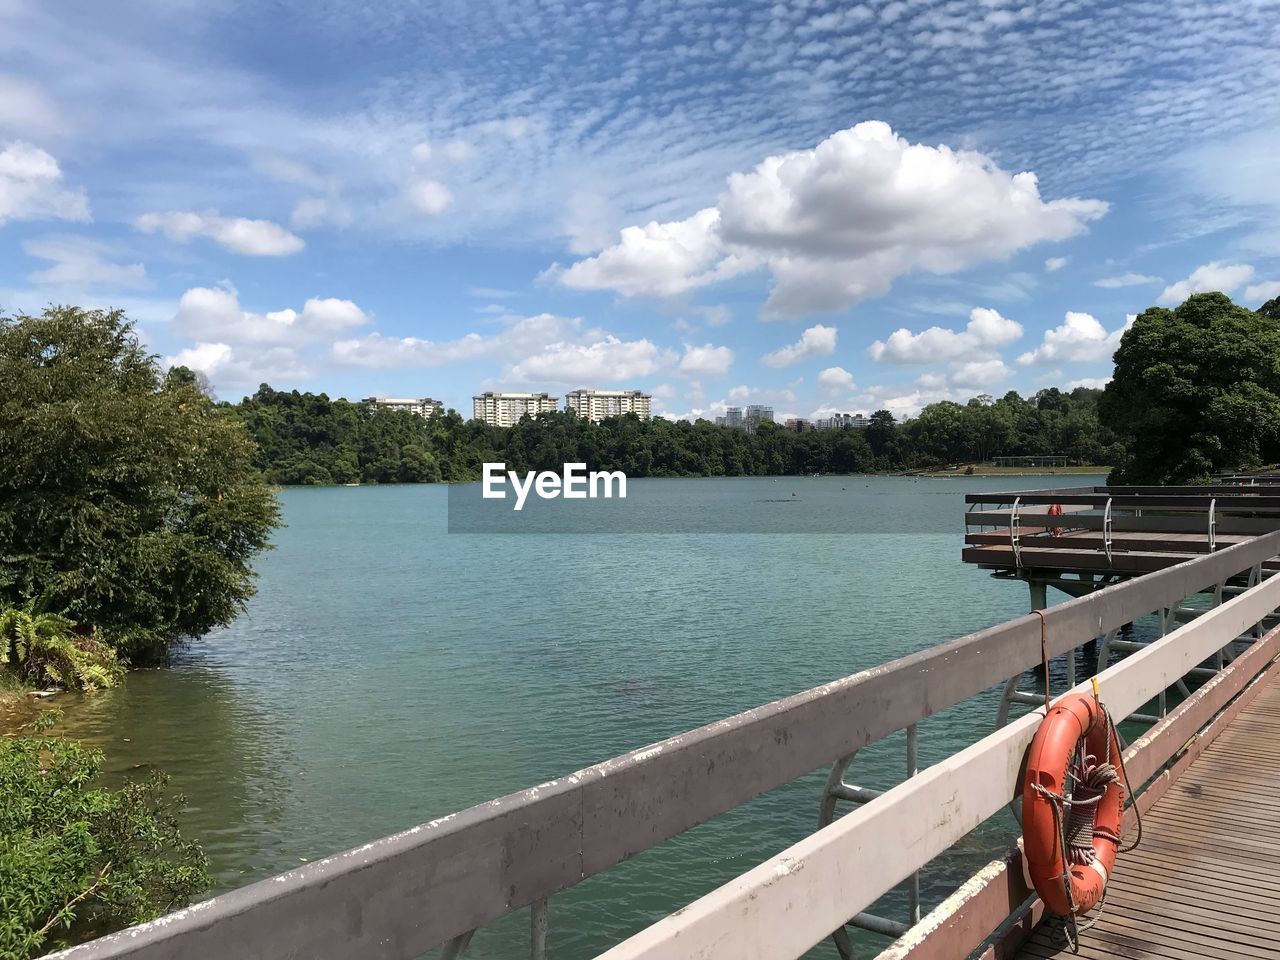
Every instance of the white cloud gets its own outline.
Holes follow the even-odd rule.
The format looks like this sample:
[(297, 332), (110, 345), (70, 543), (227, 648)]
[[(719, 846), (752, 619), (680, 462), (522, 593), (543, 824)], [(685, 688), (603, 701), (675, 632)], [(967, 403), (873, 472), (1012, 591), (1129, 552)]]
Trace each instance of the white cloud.
[(82, 189), (71, 189), (63, 186), (63, 174), (57, 160), (47, 152), (26, 142), (16, 141), (6, 144), (0, 152), (0, 226), (11, 220), (58, 219), (83, 222), (91, 219), (87, 197)]
[(1001, 360), (996, 358), (987, 360), (966, 362), (954, 364), (944, 372), (931, 372), (923, 374), (917, 379), (917, 384), (928, 390), (945, 390), (949, 388), (961, 388), (986, 389), (1007, 378), (1012, 370)]
[(818, 373), (816, 380), (825, 392), (836, 392), (854, 389), (855, 384), (854, 376), (842, 367), (837, 366), (824, 369)]
[(1102, 278), (1094, 282), (1095, 286), (1107, 289), (1112, 289), (1151, 284), (1162, 282), (1161, 277), (1130, 272), (1118, 276)]
[(408, 186), (407, 194), (410, 204), (419, 212), (433, 217), (443, 212), (453, 202), (453, 196), (450, 190), (438, 181), (430, 179), (414, 181)]
[(305, 244), (301, 238), (272, 221), (242, 218), (224, 217), (212, 210), (201, 213), (186, 211), (168, 211), (142, 214), (135, 221), (136, 229), (146, 233), (160, 233), (173, 242), (186, 243), (197, 237), (205, 237), (234, 252), (252, 256), (281, 256), (295, 253), (303, 249)]
[(1047, 272), (1055, 272), (1067, 265), (1069, 257), (1052, 257), (1045, 260), (1044, 267)]
[(820, 356), (828, 356), (834, 352), (836, 345), (838, 332), (835, 327), (816, 325), (805, 330), (797, 342), (783, 347), (762, 357), (761, 361), (764, 365), (777, 368), (789, 366)]
[(676, 371), (680, 376), (693, 378), (702, 377), (717, 379), (726, 377), (734, 358), (733, 350), (725, 346), (715, 346), (708, 343), (703, 345), (686, 345), (684, 353), (677, 366)]
[(1017, 321), (1006, 318), (991, 308), (974, 308), (970, 313), (970, 320), (963, 332), (935, 326), (918, 333), (902, 328), (890, 335), (886, 341), (874, 341), (868, 350), (869, 356), (875, 361), (902, 364), (920, 364), (951, 360), (985, 359), (997, 348), (1013, 342), (1023, 335), (1023, 327)]
[(1135, 318), (1130, 314), (1123, 326), (1109, 333), (1098, 320), (1090, 314), (1081, 312), (1067, 312), (1062, 325), (1046, 330), (1041, 344), (1033, 350), (1023, 354), (1018, 359), (1018, 363), (1024, 365), (1066, 362), (1105, 362), (1110, 361), (1124, 333), (1132, 324)]
[(211, 343), (202, 342), (166, 358), (166, 366), (185, 366), (204, 373), (216, 388), (242, 387), (247, 388), (263, 382), (285, 379), (293, 380), (310, 376), (313, 371), (296, 351), (286, 347), (277, 347), (264, 350), (250, 350), (239, 351), (228, 344), (219, 342)]
[(1096, 377), (1094, 378), (1084, 378), (1068, 381), (1064, 386), (1065, 390), (1070, 391), (1082, 387), (1092, 389), (1103, 389), (1110, 381), (1111, 377)]
[(124, 264), (111, 262), (103, 257), (110, 251), (105, 244), (79, 237), (49, 237), (22, 242), (23, 249), (28, 255), (51, 262), (52, 266), (29, 275), (29, 280), (36, 284), (61, 286), (76, 290), (103, 288), (130, 289), (145, 288), (151, 286), (143, 263)]
[(765, 310), (766, 316), (793, 316), (840, 309), (863, 298), (884, 294), (898, 276), (917, 270), (946, 274), (983, 261), (999, 259), (1039, 242), (1064, 239), (1084, 231), (1086, 223), (1103, 215), (1109, 206), (1100, 200), (1041, 200), (1034, 173), (1008, 174), (982, 153), (910, 144), (881, 122), (870, 121), (832, 135), (813, 149), (770, 156), (749, 173), (734, 173), (715, 204), (686, 219), (625, 228), (614, 246), (566, 268), (554, 267), (547, 273), (568, 287), (615, 290), (625, 295), (671, 296), (766, 265), (776, 281)]
[(586, 385), (627, 381), (657, 373), (675, 360), (671, 352), (662, 350), (648, 340), (624, 341), (610, 334), (592, 343), (582, 344), (561, 342), (549, 344), (540, 352), (521, 360), (510, 369), (509, 378), (521, 382), (541, 382)]
[(1196, 268), (1189, 277), (1166, 287), (1158, 298), (1158, 302), (1168, 305), (1178, 305), (1194, 293), (1217, 291), (1229, 294), (1252, 278), (1254, 270), (1251, 265), (1241, 264), (1228, 264), (1217, 260)]
[[(452, 341), (434, 341), (413, 337), (391, 337), (375, 332), (361, 338), (341, 340), (333, 344), (331, 353), (334, 360), (342, 365), (369, 368), (420, 367), (439, 367), (454, 363), (488, 359), (516, 360), (540, 353), (550, 344), (556, 345), (576, 341), (581, 335), (581, 320), (548, 314), (509, 318), (505, 328), (493, 335), (471, 333)], [(588, 332), (587, 336), (604, 337), (597, 332)]]
[(1248, 302), (1256, 302), (1260, 304), (1280, 295), (1280, 281), (1267, 281), (1251, 285), (1244, 290), (1243, 299)]
[(314, 298), (307, 300), (300, 312), (289, 308), (260, 314), (244, 310), (234, 289), (197, 287), (188, 290), (182, 297), (172, 324), (174, 331), (203, 343), (226, 343), (235, 347), (277, 345), (293, 348), (322, 341), (371, 322), (371, 318), (350, 300), (331, 298)]

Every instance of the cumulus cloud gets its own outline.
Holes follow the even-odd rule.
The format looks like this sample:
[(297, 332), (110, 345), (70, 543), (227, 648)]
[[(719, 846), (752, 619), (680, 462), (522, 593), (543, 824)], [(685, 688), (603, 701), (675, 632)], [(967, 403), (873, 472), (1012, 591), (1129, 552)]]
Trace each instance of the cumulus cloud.
[(689, 378), (707, 377), (713, 379), (723, 378), (728, 372), (734, 359), (734, 352), (726, 346), (716, 346), (708, 343), (703, 345), (687, 345), (676, 369), (678, 375)]
[(578, 384), (615, 383), (652, 375), (671, 363), (673, 359), (669, 351), (664, 351), (648, 340), (624, 341), (611, 334), (590, 343), (550, 343), (541, 351), (515, 364), (509, 371), (510, 378), (522, 382), (574, 383)]
[(1097, 377), (1095, 378), (1083, 378), (1069, 381), (1064, 385), (1066, 390), (1069, 391), (1082, 387), (1092, 389), (1103, 389), (1110, 381), (1110, 377)]
[(151, 285), (143, 263), (122, 264), (106, 259), (111, 250), (105, 244), (79, 237), (48, 237), (22, 242), (23, 249), (28, 255), (53, 263), (50, 267), (30, 274), (29, 278), (33, 283), (82, 290), (103, 288), (122, 289), (146, 288)]
[(432, 216), (442, 213), (453, 202), (453, 196), (450, 190), (443, 184), (438, 181), (430, 179), (423, 179), (411, 183), (407, 190), (407, 196), (412, 207), (421, 213)]
[(331, 298), (313, 298), (306, 301), (301, 311), (286, 309), (263, 313), (248, 312), (241, 306), (235, 289), (198, 287), (187, 290), (182, 297), (171, 326), (174, 332), (204, 343), (225, 343), (234, 346), (254, 346), (275, 345), (298, 347), (322, 341), (372, 322), (370, 317), (350, 300)]
[(281, 256), (296, 253), (305, 247), (304, 240), (272, 221), (222, 216), (215, 212), (166, 211), (141, 214), (135, 221), (135, 227), (145, 233), (160, 233), (173, 242), (185, 244), (198, 237), (205, 237), (234, 252), (251, 256)]
[(1248, 281), (1252, 277), (1254, 270), (1250, 264), (1229, 264), (1219, 261), (1214, 261), (1196, 268), (1189, 277), (1168, 286), (1163, 290), (1158, 299), (1159, 304), (1177, 305), (1194, 293), (1217, 291), (1229, 294)]
[(952, 388), (986, 389), (1007, 378), (1011, 372), (1008, 366), (998, 358), (986, 360), (965, 362), (954, 364), (944, 372), (929, 372), (921, 375), (917, 380), (917, 384), (927, 390), (945, 390)]
[(293, 348), (279, 347), (262, 350), (234, 348), (229, 344), (219, 343), (200, 343), (166, 358), (166, 366), (185, 366), (203, 373), (215, 387), (222, 389), (233, 387), (247, 388), (272, 380), (305, 378), (315, 372)]
[(343, 365), (370, 368), (419, 367), (439, 367), (454, 363), (485, 359), (514, 360), (540, 353), (549, 344), (556, 345), (574, 341), (581, 335), (582, 321), (578, 318), (567, 318), (549, 314), (540, 314), (535, 316), (509, 318), (505, 327), (495, 334), (470, 333), (454, 340), (435, 341), (414, 337), (393, 337), (374, 332), (361, 338), (341, 340), (333, 344), (331, 353), (334, 360)]
[(763, 356), (760, 361), (767, 366), (778, 368), (789, 366), (820, 356), (828, 356), (835, 351), (838, 331), (835, 327), (816, 325), (805, 330), (798, 341)]
[(1033, 350), (1022, 354), (1018, 359), (1019, 364), (1026, 365), (1065, 362), (1099, 362), (1110, 361), (1124, 333), (1132, 324), (1135, 318), (1131, 314), (1123, 326), (1116, 330), (1108, 332), (1098, 320), (1090, 314), (1081, 312), (1066, 312), (1063, 323), (1046, 331), (1042, 343)]
[(1055, 272), (1067, 265), (1068, 257), (1052, 257), (1045, 260), (1044, 267), (1047, 272)]
[(982, 153), (908, 143), (883, 122), (869, 121), (832, 135), (813, 149), (769, 156), (750, 173), (733, 173), (716, 203), (683, 220), (624, 228), (617, 243), (566, 268), (554, 267), (548, 273), (565, 286), (580, 289), (611, 289), (626, 295), (671, 296), (764, 266), (775, 280), (764, 314), (775, 318), (842, 309), (858, 300), (885, 293), (897, 277), (917, 270), (947, 274), (984, 261), (1002, 258), (1037, 243), (1075, 236), (1109, 209), (1105, 201), (1076, 199), (1042, 201), (1034, 173), (1008, 174)]
[(1162, 282), (1160, 277), (1130, 272), (1117, 276), (1102, 278), (1093, 282), (1096, 287), (1107, 289), (1113, 289), (1152, 284)]
[(82, 189), (66, 187), (63, 182), (63, 174), (57, 161), (52, 155), (30, 143), (16, 141), (6, 144), (0, 151), (0, 226), (11, 220), (57, 219), (83, 222), (91, 219), (87, 197)]
[(1251, 285), (1244, 290), (1243, 299), (1248, 302), (1255, 302), (1259, 303), (1267, 301), (1280, 295), (1280, 281), (1267, 281)]
[(902, 328), (894, 332), (884, 341), (874, 341), (868, 350), (869, 356), (875, 361), (902, 364), (917, 364), (987, 358), (996, 348), (1010, 344), (1024, 334), (1022, 325), (989, 308), (974, 308), (970, 313), (970, 319), (963, 332), (935, 326), (918, 333)]
[(855, 385), (854, 377), (850, 372), (839, 366), (835, 366), (821, 370), (817, 376), (817, 380), (821, 388), (826, 392), (833, 393), (853, 389)]

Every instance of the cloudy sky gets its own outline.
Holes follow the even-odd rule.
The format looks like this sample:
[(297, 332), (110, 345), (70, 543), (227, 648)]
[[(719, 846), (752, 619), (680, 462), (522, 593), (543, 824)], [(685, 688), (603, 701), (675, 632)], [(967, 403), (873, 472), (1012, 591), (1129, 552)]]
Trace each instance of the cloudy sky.
[(306, 0), (153, 0), (128, 5), (0, 0), (0, 310), (34, 311), (51, 302), (126, 308), (158, 355), (205, 370), (221, 396), (235, 399), (262, 383), (346, 395), (432, 395), (467, 413), (476, 390), (647, 387), (667, 415), (716, 414), (727, 404), (770, 402), (782, 416), (887, 408), (906, 415), (932, 400), (1102, 382), (1127, 316), (1202, 289), (1222, 289), (1250, 307), (1280, 293), (1280, 9), (1276, 2), (934, 0), (632, 0)]

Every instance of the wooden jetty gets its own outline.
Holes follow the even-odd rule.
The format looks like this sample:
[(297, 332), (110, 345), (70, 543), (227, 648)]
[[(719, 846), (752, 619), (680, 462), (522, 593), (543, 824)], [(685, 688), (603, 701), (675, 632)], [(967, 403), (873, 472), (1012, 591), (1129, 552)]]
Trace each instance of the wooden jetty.
[[(77, 960), (203, 960), (210, 957), (402, 960), (427, 954), (453, 960), (465, 955), (475, 930), (519, 910), (528, 915), (531, 960), (556, 956), (555, 896), (633, 856), (814, 770), (830, 770), (815, 804), (817, 828), (784, 851), (760, 850), (760, 863), (602, 953), (607, 960), (779, 960), (800, 957), (830, 938), (843, 957), (858, 955), (848, 933), (855, 928), (884, 936), (878, 960), (1000, 960), (1068, 954), (1043, 921), (1043, 908), (1024, 877), (1016, 823), (1005, 810), (1020, 791), (1022, 762), (1043, 713), (1043, 700), (1019, 685), (1043, 655), (1066, 659), (1069, 688), (1097, 692), (1113, 716), (1146, 731), (1124, 750), (1132, 796), (1124, 833), (1133, 839), (1141, 812), (1144, 836), (1138, 850), (1121, 855), (1102, 916), (1080, 935), (1080, 955), (1107, 960), (1280, 957), (1280, 833), (1275, 826), (1280, 788), (1280, 578), (1268, 576), (1280, 556), (1280, 531), (1260, 528), (1280, 511), (1280, 490), (1242, 494), (1237, 483), (1194, 492), (1112, 488), (1028, 494), (996, 509), (1033, 540), (1021, 509), (1060, 503), (1077, 511), (1052, 521), (1088, 531), (1091, 548), (970, 543), (965, 559), (1010, 575), (1076, 580), (1078, 597), (675, 736), (546, 783), (407, 830), (56, 955)], [(919, 768), (916, 754), (922, 720), (1004, 685), (993, 732), (930, 767)], [(981, 824), (998, 816), (1008, 835), (1008, 849), (938, 903), (921, 903), (914, 878)], [(903, 775), (890, 783), (858, 783), (858, 751), (905, 730)], [(1132, 552), (1151, 556), (1122, 569), (1115, 533), (1204, 535), (1206, 550), (1178, 538)], [(1144, 645), (1116, 636), (1126, 624), (1154, 613), (1163, 635)], [(1066, 554), (1098, 556), (1098, 531), (1110, 542), (1110, 564), (1098, 568)], [(906, 910), (886, 917), (885, 894), (906, 885)], [(1102, 651), (1074, 683), (1081, 649)], [(1054, 563), (1031, 553), (1022, 550), (1059, 551)], [(1114, 527), (1119, 510), (1136, 522)]]

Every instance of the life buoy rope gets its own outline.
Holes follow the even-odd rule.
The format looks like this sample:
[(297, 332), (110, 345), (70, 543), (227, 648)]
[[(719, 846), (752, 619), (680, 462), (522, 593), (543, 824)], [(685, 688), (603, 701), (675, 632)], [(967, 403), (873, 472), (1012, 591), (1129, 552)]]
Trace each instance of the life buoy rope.
[(1054, 704), (1040, 725), (1030, 749), (1023, 789), (1024, 854), (1032, 883), (1048, 910), (1072, 922), (1101, 902), (1120, 847), (1126, 782), (1121, 747), (1115, 727), (1098, 698), (1072, 693)]

